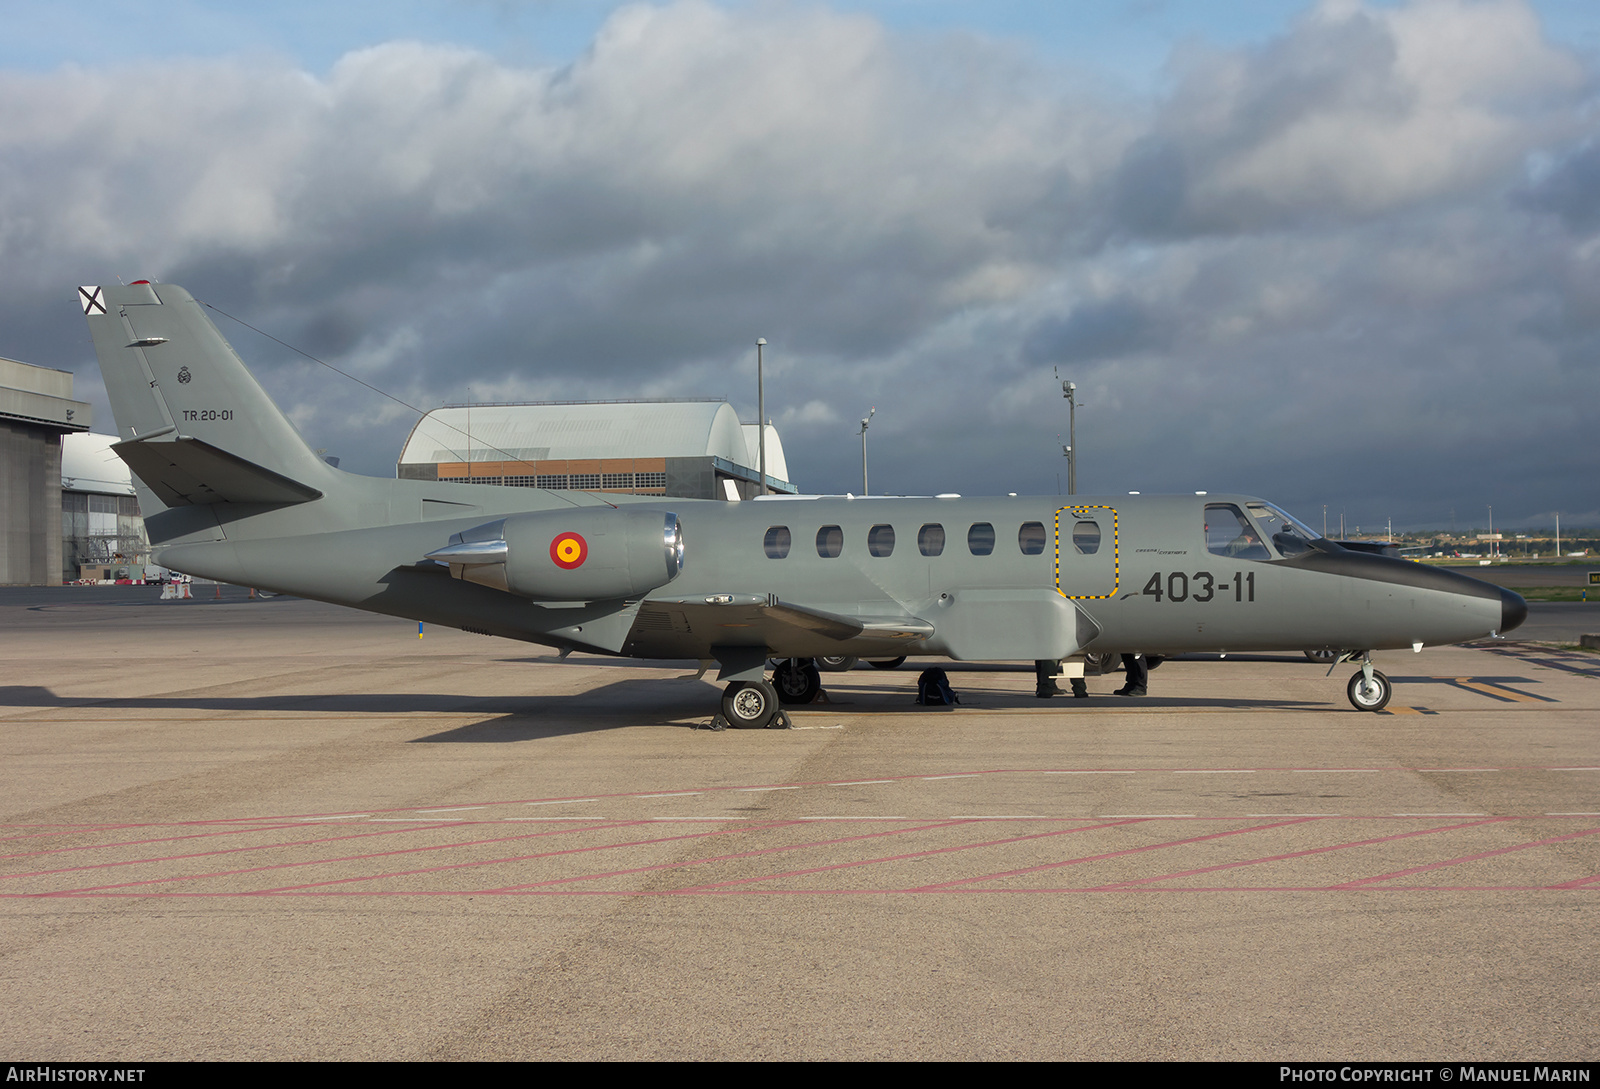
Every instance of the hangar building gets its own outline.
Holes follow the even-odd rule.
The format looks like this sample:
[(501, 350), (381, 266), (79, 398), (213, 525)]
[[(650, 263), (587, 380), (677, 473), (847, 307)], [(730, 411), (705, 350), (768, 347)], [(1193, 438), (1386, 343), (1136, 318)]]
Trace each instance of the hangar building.
[(91, 423), (90, 405), (73, 399), (73, 374), (0, 357), (0, 585), (59, 585), (62, 573), (61, 495), (62, 435), (88, 431)]
[(144, 578), (149, 546), (129, 467), (110, 449), (117, 437), (95, 433), (65, 435), (62, 442), (61, 488), (62, 533), (62, 580), (88, 579), (107, 580)]
[[(399, 478), (699, 498), (728, 498), (730, 489), (743, 499), (760, 493), (757, 425), (742, 425), (731, 405), (721, 400), (672, 400), (660, 401), (554, 402), (451, 405), (428, 412), (414, 427), (401, 452), (397, 468)], [(775, 428), (766, 425), (767, 482), (769, 491), (793, 494), (798, 490), (789, 480), (783, 450)]]

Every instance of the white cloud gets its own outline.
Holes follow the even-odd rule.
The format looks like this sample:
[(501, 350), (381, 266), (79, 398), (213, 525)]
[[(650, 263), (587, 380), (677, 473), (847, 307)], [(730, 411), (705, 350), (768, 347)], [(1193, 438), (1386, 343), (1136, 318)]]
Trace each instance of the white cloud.
[[(864, 16), (783, 4), (728, 7), (686, 0), (617, 10), (582, 57), (566, 68), (515, 66), (460, 47), (397, 41), (348, 54), (321, 79), (276, 62), (164, 62), (0, 77), (0, 254), (21, 279), (0, 303), (1, 353), (69, 366), (88, 352), (70, 300), (74, 285), (121, 275), (165, 278), (423, 408), (465, 395), (534, 399), (725, 394), (754, 416), (753, 338), (770, 339), (768, 403), (802, 487), (841, 490), (860, 472), (855, 420), (874, 403), (873, 477), (899, 491), (1053, 489), (1065, 416), (1051, 366), (1080, 383), (1081, 479), (1088, 488), (1237, 488), (1316, 503), (1507, 489), (1531, 510), (1563, 501), (1526, 444), (1583, 446), (1583, 406), (1599, 396), (1600, 270), (1592, 257), (1596, 133), (1587, 98), (1595, 73), (1543, 39), (1533, 14), (1518, 2), (1323, 3), (1267, 43), (1228, 49), (1190, 45), (1175, 61), (1172, 94), (1143, 104), (1074, 90), (1090, 84), (975, 36), (901, 35)], [(313, 440), (362, 470), (387, 473), (409, 422), (394, 405), (250, 335), (224, 329)]]
[(1576, 57), (1544, 40), (1532, 11), (1515, 0), (1424, 0), (1398, 9), (1372, 8), (1346, 0), (1329, 0), (1310, 11), (1284, 36), (1254, 49), (1224, 51), (1196, 48), (1177, 58), (1175, 89), (1151, 132), (1129, 158), (1132, 198), (1124, 202), (1131, 223), (1145, 229), (1230, 231), (1283, 223), (1298, 218), (1368, 216), (1470, 189), (1519, 162), (1532, 146), (1573, 133), (1577, 117), (1571, 109), (1589, 78)]

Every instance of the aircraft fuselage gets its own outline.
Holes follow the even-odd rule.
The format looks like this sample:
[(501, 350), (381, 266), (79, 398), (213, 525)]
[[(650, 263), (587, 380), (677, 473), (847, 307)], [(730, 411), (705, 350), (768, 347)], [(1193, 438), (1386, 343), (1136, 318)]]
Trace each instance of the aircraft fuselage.
[[(938, 654), (971, 661), (1058, 658), (1089, 650), (1148, 652), (1374, 649), (1457, 643), (1516, 626), (1521, 600), (1478, 580), (1384, 556), (1329, 549), (1245, 559), (1207, 544), (1207, 508), (1246, 511), (1257, 500), (1236, 496), (1009, 497), (981, 498), (815, 497), (733, 502), (619, 496), (616, 510), (673, 512), (682, 526), (683, 564), (676, 578), (633, 598), (551, 604), (452, 578), (448, 567), (422, 559), (454, 535), (506, 515), (537, 514), (557, 536), (565, 515), (612, 509), (593, 495), (339, 476), (347, 483), (322, 500), (283, 508), (222, 510), (221, 526), (250, 522), (241, 539), (158, 546), (158, 561), (187, 572), (431, 622), (553, 645), (642, 657), (714, 657), (716, 648), (746, 644), (778, 658), (839, 654)], [(796, 604), (839, 617), (926, 622), (927, 632), (779, 630), (733, 615), (758, 600)], [(399, 522), (394, 516), (447, 503), (455, 517)], [(314, 527), (358, 517), (363, 510), (384, 524), (316, 532)]]

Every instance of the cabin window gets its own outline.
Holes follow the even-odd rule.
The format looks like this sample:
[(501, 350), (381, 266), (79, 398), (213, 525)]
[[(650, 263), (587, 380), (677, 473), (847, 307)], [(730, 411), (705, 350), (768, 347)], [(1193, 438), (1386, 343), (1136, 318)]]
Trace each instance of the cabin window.
[(945, 544), (945, 532), (942, 524), (925, 524), (920, 529), (918, 535), (918, 547), (922, 555), (928, 557), (936, 557), (942, 554)]
[(1020, 526), (1018, 536), (1019, 549), (1025, 555), (1039, 555), (1044, 551), (1047, 538), (1044, 526), (1038, 522), (1027, 522)]
[(1218, 503), (1205, 506), (1205, 531), (1208, 551), (1216, 555), (1245, 560), (1268, 560), (1272, 558), (1255, 529), (1238, 507), (1232, 504)]
[(789, 528), (785, 526), (774, 526), (765, 531), (764, 546), (765, 553), (768, 558), (779, 559), (786, 558), (791, 548), (791, 534)]
[(816, 544), (818, 555), (825, 558), (832, 558), (840, 556), (842, 552), (844, 540), (842, 529), (837, 525), (830, 525), (819, 528), (816, 538)]
[(1072, 542), (1075, 549), (1079, 554), (1090, 555), (1094, 554), (1098, 551), (1101, 541), (1101, 531), (1097, 522), (1089, 520), (1081, 520), (1075, 523), (1072, 532)]
[(872, 526), (869, 531), (867, 540), (870, 555), (877, 557), (887, 557), (893, 554), (895, 543), (895, 532), (891, 525), (881, 524)]
[(992, 554), (996, 537), (993, 525), (986, 522), (973, 524), (969, 529), (968, 538), (969, 551), (975, 556), (986, 556)]

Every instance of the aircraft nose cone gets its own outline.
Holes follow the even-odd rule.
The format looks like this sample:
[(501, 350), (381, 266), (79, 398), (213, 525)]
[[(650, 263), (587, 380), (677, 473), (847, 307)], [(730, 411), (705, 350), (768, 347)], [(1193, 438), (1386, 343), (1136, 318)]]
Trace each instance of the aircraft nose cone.
[(1502, 618), (1499, 634), (1503, 635), (1515, 629), (1523, 623), (1528, 613), (1527, 603), (1520, 595), (1502, 588), (1500, 594), (1502, 609)]

